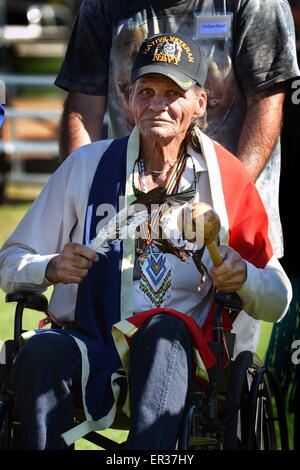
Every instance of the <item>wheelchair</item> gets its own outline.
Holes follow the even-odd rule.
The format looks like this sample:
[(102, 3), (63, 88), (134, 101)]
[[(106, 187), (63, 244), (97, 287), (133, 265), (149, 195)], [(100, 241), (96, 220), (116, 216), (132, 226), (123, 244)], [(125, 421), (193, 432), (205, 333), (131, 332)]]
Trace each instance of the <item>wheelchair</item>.
[[(214, 339), (209, 345), (217, 359), (217, 363), (209, 371), (209, 382), (207, 386), (189, 394), (187, 398), (176, 450), (285, 450), (289, 448), (287, 424), (283, 398), (280, 387), (272, 370), (261, 363), (256, 354), (249, 351), (242, 351), (233, 361), (234, 334), (222, 331), (222, 314), (224, 307), (233, 318), (242, 310), (238, 296), (229, 294), (216, 296), (217, 305), (214, 328)], [(19, 292), (6, 295), (6, 302), (16, 302), (14, 325), (14, 338), (3, 342), (0, 359), (0, 450), (21, 449), (20, 426), (14, 408), (14, 393), (9, 384), (9, 376), (14, 358), (19, 348), (19, 337), (23, 333), (22, 322), (24, 309), (31, 309), (41, 312), (47, 313), (48, 302), (46, 296), (23, 292)], [(106, 450), (115, 450), (124, 448), (124, 443), (120, 444), (97, 432), (91, 432), (83, 438)], [(128, 430), (130, 425), (129, 419), (118, 413), (111, 429)], [(224, 343), (230, 359), (225, 368), (220, 363), (224, 353)], [(75, 424), (82, 421), (82, 411), (74, 416)]]

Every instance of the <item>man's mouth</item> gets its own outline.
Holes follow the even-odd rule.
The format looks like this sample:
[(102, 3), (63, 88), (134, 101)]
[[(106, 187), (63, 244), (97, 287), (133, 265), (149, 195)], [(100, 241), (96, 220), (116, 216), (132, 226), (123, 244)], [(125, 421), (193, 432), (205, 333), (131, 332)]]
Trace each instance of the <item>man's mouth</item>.
[(147, 118), (143, 119), (146, 121), (150, 121), (156, 123), (171, 123), (172, 121), (162, 118), (158, 118), (152, 117), (154, 118)]

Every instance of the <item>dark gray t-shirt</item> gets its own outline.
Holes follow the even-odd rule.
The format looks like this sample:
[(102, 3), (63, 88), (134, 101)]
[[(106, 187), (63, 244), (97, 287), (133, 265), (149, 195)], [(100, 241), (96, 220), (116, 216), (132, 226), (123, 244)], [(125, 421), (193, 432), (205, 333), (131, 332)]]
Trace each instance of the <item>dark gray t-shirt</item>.
[[(270, 88), (275, 84), (298, 76), (299, 72), (296, 59), (293, 20), (287, 0), (99, 0), (85, 0), (76, 21), (63, 65), (56, 80), (57, 85), (67, 90), (96, 95), (108, 95), (108, 108), (110, 120), (110, 136), (119, 137), (129, 134), (133, 125), (132, 116), (128, 106), (128, 92), (132, 63), (143, 39), (156, 33), (171, 32), (194, 36), (199, 32), (199, 21), (194, 17), (197, 12), (203, 27), (199, 40), (208, 57), (209, 69), (206, 85), (210, 95), (208, 110), (208, 135), (219, 142), (235, 154), (246, 111), (245, 95)], [(276, 256), (282, 256), (282, 234), (278, 206), (278, 197), (280, 166), (280, 149), (278, 143), (269, 162), (257, 182), (257, 187), (268, 211), (270, 222), (270, 236)], [(231, 16), (231, 25), (221, 39), (214, 25), (221, 15)]]

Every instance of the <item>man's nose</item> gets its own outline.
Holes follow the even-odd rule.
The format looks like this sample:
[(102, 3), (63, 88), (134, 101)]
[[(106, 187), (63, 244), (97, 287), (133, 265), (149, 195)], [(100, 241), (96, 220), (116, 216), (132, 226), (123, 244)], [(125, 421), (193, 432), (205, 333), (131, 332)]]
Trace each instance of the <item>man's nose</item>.
[(158, 111), (165, 110), (168, 106), (168, 102), (166, 98), (163, 94), (159, 93), (155, 93), (151, 99), (149, 108), (154, 111)]

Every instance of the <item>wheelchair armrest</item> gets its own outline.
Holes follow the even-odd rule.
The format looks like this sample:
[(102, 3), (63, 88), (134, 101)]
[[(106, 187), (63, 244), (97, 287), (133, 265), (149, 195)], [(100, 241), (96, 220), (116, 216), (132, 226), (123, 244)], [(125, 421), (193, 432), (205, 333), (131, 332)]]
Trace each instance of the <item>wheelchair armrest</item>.
[(5, 340), (0, 347), (0, 389), (2, 392), (1, 387), (7, 380), (8, 379), (13, 362), (14, 354), (16, 349), (14, 340)]
[(18, 291), (18, 292), (10, 293), (6, 295), (6, 302), (17, 302), (15, 311), (14, 324), (14, 332), (15, 352), (17, 352), (19, 338), (23, 331), (22, 326), (23, 316), (23, 312), (25, 308), (27, 308), (47, 313), (48, 300), (44, 295), (27, 292)]
[(47, 312), (48, 302), (47, 298), (42, 294), (37, 294), (26, 292), (22, 292), (18, 291), (20, 292), (8, 293), (5, 298), (6, 302), (16, 302), (22, 304), (23, 308), (27, 308), (43, 312)]

